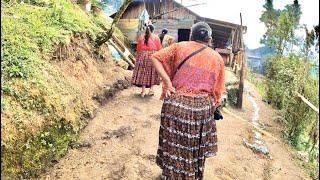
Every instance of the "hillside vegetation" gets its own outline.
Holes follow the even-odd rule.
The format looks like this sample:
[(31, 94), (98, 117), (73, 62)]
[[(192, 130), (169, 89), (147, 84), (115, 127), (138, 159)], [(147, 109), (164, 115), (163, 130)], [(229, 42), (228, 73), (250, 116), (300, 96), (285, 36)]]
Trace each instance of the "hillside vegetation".
[[(1, 91), (1, 177), (22, 178), (35, 177), (48, 166), (65, 154), (70, 143), (76, 139), (78, 133), (86, 124), (88, 119), (92, 118), (97, 105), (92, 99), (93, 91), (104, 84), (113, 74), (107, 69), (114, 65), (110, 58), (108, 50), (104, 45), (98, 50), (93, 48), (94, 41), (99, 34), (109, 27), (111, 23), (100, 13), (86, 13), (76, 4), (68, 0), (32, 0), (25, 3), (10, 1), (1, 1)], [(117, 36), (123, 40), (121, 32), (116, 30)], [(122, 71), (118, 71), (117, 76), (123, 75)]]
[(259, 88), (264, 89), (266, 97), (272, 104), (280, 110), (281, 114), (280, 122), (282, 122), (285, 128), (283, 134), (288, 143), (301, 152), (307, 154), (306, 164), (303, 165), (308, 169), (310, 174), (313, 179), (318, 179), (319, 173), (319, 115), (308, 105), (304, 102), (296, 95), (299, 93), (311, 102), (314, 106), (319, 107), (319, 72), (310, 73), (320, 61), (311, 55), (313, 51), (319, 52), (319, 25), (315, 26), (311, 29), (304, 27), (305, 33), (305, 37), (299, 37), (295, 31), (301, 30), (302, 24), (300, 20), (302, 13), (301, 6), (298, 0), (294, 0), (291, 4), (286, 5), (283, 9), (275, 9), (272, 0), (266, 0), (260, 20), (265, 25), (267, 30), (260, 42), (275, 50), (275, 54), (267, 58), (266, 65), (266, 79), (265, 88)]

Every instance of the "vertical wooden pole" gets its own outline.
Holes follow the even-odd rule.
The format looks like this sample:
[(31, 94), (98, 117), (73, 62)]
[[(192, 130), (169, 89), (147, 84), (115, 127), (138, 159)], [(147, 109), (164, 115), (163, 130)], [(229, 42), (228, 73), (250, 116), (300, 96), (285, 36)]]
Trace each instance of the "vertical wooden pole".
[(244, 48), (243, 35), (242, 28), (243, 30), (242, 23), (242, 16), (240, 12), (240, 20), (241, 24), (240, 25), (241, 29), (240, 30), (241, 46), (241, 51), (240, 49), (241, 55), (241, 65), (240, 76), (239, 89), (238, 100), (237, 104), (238, 108), (242, 108), (243, 102), (244, 83), (245, 67), (245, 53)]
[(231, 34), (231, 51), (229, 57), (229, 66), (232, 67), (234, 61), (233, 57), (234, 59), (233, 52), (233, 47), (234, 35), (235, 31), (236, 30), (232, 29)]
[(238, 51), (239, 43), (239, 37), (240, 39), (239, 35), (240, 33), (239, 31), (241, 30), (238, 30), (238, 27), (235, 31), (235, 36), (234, 47), (236, 48), (234, 48), (236, 52), (235, 51), (234, 57), (234, 61), (232, 66), (232, 70), (233, 70), (235, 74), (237, 74), (236, 69), (239, 55)]

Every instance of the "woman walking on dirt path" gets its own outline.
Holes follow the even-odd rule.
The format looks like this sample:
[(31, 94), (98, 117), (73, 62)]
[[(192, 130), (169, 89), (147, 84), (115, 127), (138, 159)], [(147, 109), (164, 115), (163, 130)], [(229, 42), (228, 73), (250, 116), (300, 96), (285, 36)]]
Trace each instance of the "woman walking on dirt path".
[(159, 133), (159, 144), (156, 161), (158, 165), (162, 168), (162, 179), (166, 179), (175, 180), (179, 179), (188, 180), (199, 180), (203, 179), (205, 159), (208, 157), (215, 156), (217, 151), (217, 139), (216, 124), (214, 118), (214, 112), (219, 105), (222, 93), (224, 89), (224, 63), (222, 57), (215, 51), (207, 47), (211, 42), (211, 37), (212, 31), (209, 25), (203, 22), (200, 22), (193, 25), (191, 29), (190, 41), (177, 43), (172, 45), (157, 52), (153, 56), (152, 61), (158, 73), (163, 79), (164, 84), (161, 98), (164, 100), (161, 112), (161, 123)]
[(152, 95), (154, 94), (153, 89), (153, 85), (159, 85), (160, 83), (160, 79), (153, 65), (152, 66), (151, 56), (153, 53), (161, 49), (161, 45), (159, 37), (157, 35), (153, 34), (154, 29), (154, 25), (148, 25), (145, 34), (141, 35), (138, 39), (137, 50), (137, 59), (133, 73), (132, 82), (132, 84), (142, 88), (141, 94), (141, 98), (145, 96), (145, 88), (150, 88), (148, 95)]
[(158, 35), (160, 39), (161, 44), (163, 48), (167, 47), (174, 43), (174, 37), (173, 37), (169, 35), (168, 34), (168, 29), (164, 28), (162, 31), (162, 33)]

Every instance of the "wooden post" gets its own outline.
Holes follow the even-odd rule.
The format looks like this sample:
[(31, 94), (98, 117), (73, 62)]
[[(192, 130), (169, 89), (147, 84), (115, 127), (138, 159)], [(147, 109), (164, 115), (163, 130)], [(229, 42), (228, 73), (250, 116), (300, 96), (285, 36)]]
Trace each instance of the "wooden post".
[(239, 50), (236, 54), (235, 61), (233, 65), (233, 69), (235, 74), (237, 75), (237, 63), (240, 55)]
[(241, 51), (240, 49), (241, 55), (241, 66), (240, 75), (239, 90), (237, 106), (238, 108), (242, 108), (243, 100), (244, 83), (245, 67), (245, 53), (244, 48), (243, 35), (242, 28), (243, 30), (242, 23), (242, 16), (240, 12), (240, 20), (241, 24), (240, 25), (241, 29), (240, 30), (241, 46)]
[(232, 51), (232, 48), (229, 56), (230, 58), (230, 66), (232, 69), (232, 65), (234, 61), (234, 55)]
[(230, 61), (229, 59), (229, 66), (232, 67), (234, 61), (233, 56), (234, 58), (233, 53), (233, 47), (234, 35), (235, 31), (236, 30), (232, 29), (231, 34), (231, 42), (230, 40), (231, 44), (231, 51), (229, 57)]

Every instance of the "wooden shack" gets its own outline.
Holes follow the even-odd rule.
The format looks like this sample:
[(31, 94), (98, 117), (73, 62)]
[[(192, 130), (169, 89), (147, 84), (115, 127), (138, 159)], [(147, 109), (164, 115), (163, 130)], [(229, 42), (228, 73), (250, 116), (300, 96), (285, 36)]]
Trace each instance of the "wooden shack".
[[(124, 33), (132, 44), (135, 44), (138, 36), (144, 32), (138, 18), (140, 14), (144, 9), (148, 12), (151, 21), (155, 27), (155, 33), (159, 34), (163, 28), (167, 28), (169, 31), (169, 35), (175, 37), (177, 42), (189, 40), (191, 26), (195, 23), (201, 21), (207, 22), (213, 30), (212, 39), (213, 37), (213, 47), (217, 49), (222, 56), (225, 57), (225, 62), (228, 63), (230, 58), (230, 54), (238, 52), (241, 44), (240, 31), (240, 25), (214, 19), (203, 17), (195, 13), (175, 0), (134, 0), (125, 11), (122, 17), (117, 24), (117, 25)], [(243, 31), (246, 32), (246, 27), (243, 27)], [(112, 18), (115, 15), (111, 15)]]

